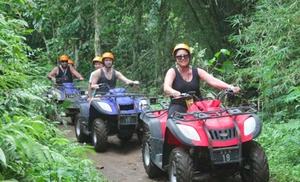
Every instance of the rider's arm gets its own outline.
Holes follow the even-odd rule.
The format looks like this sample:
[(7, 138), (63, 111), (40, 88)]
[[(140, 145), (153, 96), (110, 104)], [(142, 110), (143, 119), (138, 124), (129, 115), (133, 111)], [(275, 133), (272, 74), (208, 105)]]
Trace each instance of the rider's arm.
[(127, 84), (128, 84), (132, 83), (137, 85), (138, 83), (139, 85), (139, 81), (135, 80), (136, 81), (133, 81), (125, 77), (121, 72), (117, 71), (116, 72), (117, 79), (118, 77), (119, 79)]
[(101, 75), (102, 74), (100, 74), (102, 70), (100, 69), (99, 69), (95, 71), (94, 70), (91, 82), (91, 88), (98, 88), (99, 87), (98, 84), (98, 80), (100, 79)]
[(48, 79), (54, 81), (56, 80), (54, 76), (58, 75), (58, 67), (57, 66), (53, 68), (47, 76)]
[(174, 69), (172, 68), (170, 68), (167, 72), (165, 76), (164, 83), (164, 93), (168, 95), (172, 95), (174, 97), (179, 96), (181, 93), (178, 91), (172, 88), (173, 83), (175, 79), (176, 74), (175, 73)]
[(80, 73), (73, 67), (71, 65), (70, 69), (73, 75), (75, 75), (78, 79), (83, 80), (84, 80), (84, 79)]
[(215, 88), (222, 89), (222, 90), (229, 89), (229, 88), (233, 90), (234, 93), (238, 93), (240, 89), (239, 87), (235, 87), (226, 83), (223, 81), (214, 77), (210, 74), (204, 70), (199, 68), (198, 69), (198, 74), (200, 78), (210, 85)]
[(90, 75), (88, 89), (88, 95), (90, 99), (92, 96), (92, 89), (91, 84), (92, 86), (92, 81), (93, 75), (95, 71), (93, 71)]

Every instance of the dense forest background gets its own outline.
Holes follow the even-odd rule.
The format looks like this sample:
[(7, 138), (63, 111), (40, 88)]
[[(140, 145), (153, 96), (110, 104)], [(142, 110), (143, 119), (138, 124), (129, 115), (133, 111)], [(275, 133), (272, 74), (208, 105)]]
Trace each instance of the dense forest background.
[[(75, 145), (61, 137), (54, 124), (47, 121), (44, 115), (54, 106), (43, 99), (42, 94), (52, 83), (45, 76), (57, 64), (60, 56), (66, 53), (75, 63), (75, 67), (87, 80), (93, 68), (91, 62), (94, 56), (110, 51), (115, 55), (114, 68), (122, 72), (126, 77), (140, 81), (142, 90), (153, 95), (162, 94), (162, 87), (165, 71), (175, 65), (171, 53), (175, 44), (184, 42), (192, 48), (193, 59), (191, 64), (204, 69), (219, 78), (242, 88), (242, 93), (237, 97), (238, 102), (255, 104), (264, 123), (264, 130), (258, 139), (265, 149), (270, 163), (271, 176), (274, 181), (299, 181), (300, 177), (299, 121), (300, 113), (300, 90), (298, 69), (300, 65), (299, 39), (300, 35), (299, 1), (280, 0), (276, 1), (268, 0), (151, 0), (147, 1), (131, 0), (93, 0), (89, 1), (79, 0), (56, 1), (52, 0), (9, 0), (0, 2), (0, 113), (1, 117), (0, 150), (0, 180), (15, 178), (20, 181), (57, 180), (64, 178), (74, 182), (74, 173), (78, 181), (99, 181), (100, 175), (90, 167), (91, 161), (77, 159), (85, 156), (83, 147)], [(204, 91), (216, 91), (204, 84), (200, 88)], [(80, 175), (87, 172), (96, 176)], [(74, 163), (82, 167), (73, 167)]]

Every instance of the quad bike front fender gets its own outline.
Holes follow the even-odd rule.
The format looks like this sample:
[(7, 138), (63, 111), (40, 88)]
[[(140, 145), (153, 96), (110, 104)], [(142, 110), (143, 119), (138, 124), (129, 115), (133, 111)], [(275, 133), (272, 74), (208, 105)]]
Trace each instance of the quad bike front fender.
[(79, 110), (80, 115), (80, 119), (83, 121), (86, 121), (87, 123), (89, 116), (90, 103), (85, 100), (76, 100), (78, 101), (74, 102), (75, 108), (76, 106)]
[(158, 118), (154, 117), (149, 117), (143, 113), (141, 113), (140, 118), (143, 122), (145, 126), (146, 124), (149, 129), (150, 135), (153, 138), (159, 139), (163, 139), (162, 134), (162, 130), (160, 122)]
[(164, 137), (163, 133), (165, 132), (165, 127), (162, 127), (161, 122), (158, 117), (155, 117), (154, 115), (147, 113), (149, 114), (145, 114), (143, 111), (140, 116), (140, 118), (143, 122), (143, 137), (148, 137), (150, 150), (152, 151), (150, 155), (151, 160), (156, 164), (154, 165), (160, 166), (162, 165), (161, 160), (163, 160), (159, 157), (157, 156), (162, 156), (163, 150)]

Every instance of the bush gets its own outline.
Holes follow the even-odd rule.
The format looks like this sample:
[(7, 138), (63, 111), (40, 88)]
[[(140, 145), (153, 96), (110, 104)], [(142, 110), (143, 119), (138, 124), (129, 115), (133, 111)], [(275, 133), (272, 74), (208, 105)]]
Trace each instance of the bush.
[(289, 182), (294, 181), (292, 182), (300, 181), (300, 157), (299, 159), (300, 153), (300, 139), (299, 132), (300, 128), (299, 121), (294, 120), (287, 123), (283, 122), (279, 124), (275, 124), (269, 121), (264, 123), (263, 129), (262, 133), (258, 139), (264, 148), (266, 152), (268, 158), (270, 169), (271, 174), (271, 178), (275, 181), (285, 182)]

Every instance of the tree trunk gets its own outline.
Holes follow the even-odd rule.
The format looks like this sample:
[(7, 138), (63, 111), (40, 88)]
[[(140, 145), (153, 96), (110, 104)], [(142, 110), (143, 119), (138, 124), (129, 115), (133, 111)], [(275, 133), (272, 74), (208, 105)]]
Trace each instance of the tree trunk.
[(100, 26), (101, 28), (99, 21), (100, 15), (99, 10), (100, 10), (99, 6), (99, 2), (98, 1), (100, 0), (95, 0), (94, 11), (95, 14), (94, 19), (94, 26), (95, 30), (94, 41), (94, 48), (95, 56), (97, 56), (101, 55), (100, 38)]

